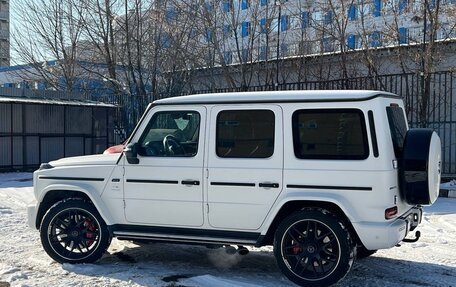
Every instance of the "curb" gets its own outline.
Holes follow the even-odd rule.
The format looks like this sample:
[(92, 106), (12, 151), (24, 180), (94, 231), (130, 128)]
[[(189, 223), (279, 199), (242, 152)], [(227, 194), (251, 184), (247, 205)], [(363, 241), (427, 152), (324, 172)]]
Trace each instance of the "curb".
[(456, 198), (456, 190), (452, 190), (440, 189), (439, 193), (439, 197), (452, 198)]

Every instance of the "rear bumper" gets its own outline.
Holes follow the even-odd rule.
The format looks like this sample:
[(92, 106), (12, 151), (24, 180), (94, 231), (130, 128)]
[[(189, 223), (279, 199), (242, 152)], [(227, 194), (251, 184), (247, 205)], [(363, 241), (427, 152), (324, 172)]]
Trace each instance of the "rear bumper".
[(421, 207), (414, 207), (400, 217), (392, 221), (377, 223), (379, 222), (362, 222), (352, 223), (362, 243), (367, 249), (372, 250), (391, 248), (399, 243), (407, 236), (408, 232), (413, 230), (420, 224), (422, 216), (422, 211)]
[(34, 201), (27, 206), (27, 224), (29, 228), (37, 230), (35, 229), (37, 229), (36, 225), (37, 211), (38, 210), (36, 201)]

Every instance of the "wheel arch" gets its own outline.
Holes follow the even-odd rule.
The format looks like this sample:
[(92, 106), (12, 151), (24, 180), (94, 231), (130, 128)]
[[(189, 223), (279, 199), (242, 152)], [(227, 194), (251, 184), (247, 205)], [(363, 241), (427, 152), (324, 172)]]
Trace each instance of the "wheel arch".
[(291, 200), (284, 203), (274, 217), (274, 218), (268, 228), (266, 234), (261, 237), (257, 244), (258, 246), (269, 245), (273, 244), (274, 236), (275, 232), (280, 223), (287, 217), (297, 211), (307, 208), (323, 209), (328, 211), (333, 214), (344, 223), (357, 244), (361, 242), (356, 231), (353, 226), (348, 216), (339, 205), (333, 202), (328, 201), (316, 200)]
[(42, 193), (42, 197), (37, 212), (35, 227), (39, 229), (44, 216), (49, 209), (56, 203), (64, 200), (73, 199), (80, 199), (91, 203), (96, 209), (107, 225), (111, 224), (110, 216), (106, 208), (102, 202), (100, 197), (91, 193), (84, 189), (73, 186), (55, 186), (49, 188)]

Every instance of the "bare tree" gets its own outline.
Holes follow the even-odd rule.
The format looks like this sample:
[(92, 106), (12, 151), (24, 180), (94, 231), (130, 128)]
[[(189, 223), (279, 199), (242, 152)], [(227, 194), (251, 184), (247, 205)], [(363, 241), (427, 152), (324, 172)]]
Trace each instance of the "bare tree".
[[(77, 15), (73, 5), (74, 1), (66, 0), (37, 0), (33, 1), (21, 2), (17, 1), (16, 5), (20, 11), (17, 15), (20, 19), (17, 30), (13, 32), (13, 48), (18, 56), (20, 62), (29, 63), (30, 67), (25, 71), (21, 71), (19, 76), (28, 81), (37, 81), (45, 82), (50, 88), (69, 91), (73, 91), (78, 77), (82, 77), (82, 73), (78, 70), (77, 55), (79, 48), (78, 44), (80, 40), (83, 27), (81, 18)], [(48, 59), (55, 60), (49, 63)]]

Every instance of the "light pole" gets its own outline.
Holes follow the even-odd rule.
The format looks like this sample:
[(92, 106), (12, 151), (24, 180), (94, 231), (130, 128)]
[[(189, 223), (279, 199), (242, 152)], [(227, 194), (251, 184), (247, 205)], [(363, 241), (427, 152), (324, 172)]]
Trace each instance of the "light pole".
[(277, 90), (278, 90), (279, 80), (279, 66), (280, 46), (280, 42), (281, 22), (281, 0), (275, 0), (275, 6), (278, 6), (278, 32), (277, 37), (276, 56), (276, 80), (275, 85)]
[(424, 6), (423, 11), (424, 12), (423, 19), (423, 33), (421, 61), (421, 71), (420, 75), (421, 81), (421, 96), (422, 96), (421, 100), (422, 102), (420, 110), (420, 125), (424, 125), (423, 121), (425, 117), (426, 111), (425, 112), (426, 106), (424, 103), (427, 101), (426, 96), (426, 58), (425, 60), (426, 54), (426, 45), (427, 23), (427, 18), (428, 0), (424, 0), (423, 5)]

